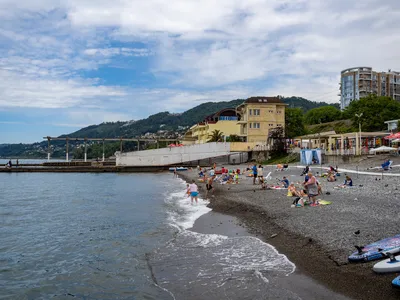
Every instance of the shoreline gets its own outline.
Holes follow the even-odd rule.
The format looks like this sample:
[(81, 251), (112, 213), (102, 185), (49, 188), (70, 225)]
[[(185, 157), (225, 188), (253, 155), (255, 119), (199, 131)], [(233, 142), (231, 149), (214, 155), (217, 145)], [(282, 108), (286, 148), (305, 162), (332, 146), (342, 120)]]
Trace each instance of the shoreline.
[[(399, 299), (400, 293), (391, 287), (391, 281), (397, 274), (378, 275), (373, 273), (372, 267), (376, 262), (353, 264), (347, 263), (347, 257), (353, 250), (351, 243), (370, 241), (371, 242), (380, 239), (378, 233), (376, 238), (367, 234), (358, 241), (351, 237), (352, 233), (348, 233), (347, 227), (354, 229), (354, 224), (345, 224), (352, 215), (343, 213), (343, 228), (341, 232), (341, 219), (335, 220), (324, 220), (323, 209), (332, 210), (335, 204), (326, 207), (314, 208), (291, 209), (288, 199), (281, 191), (271, 190), (260, 190), (259, 186), (254, 186), (245, 181), (249, 178), (243, 178), (239, 185), (223, 185), (215, 184), (215, 190), (209, 206), (213, 211), (234, 216), (240, 219), (252, 234), (275, 247), (280, 253), (284, 254), (299, 268), (300, 272), (322, 284), (333, 291), (354, 299), (372, 300), (381, 298), (386, 299)], [(338, 231), (333, 233), (337, 244), (323, 239), (324, 230), (314, 232), (314, 225), (325, 221), (327, 235), (332, 235), (332, 231)], [(343, 194), (339, 196), (345, 198), (344, 202), (354, 195), (346, 195), (345, 191), (333, 190), (333, 187), (324, 187), (328, 190), (332, 190), (333, 195)], [(197, 177), (196, 171), (191, 173), (179, 174), (182, 179), (189, 181)], [(298, 219), (296, 231), (290, 221), (291, 217)], [(392, 227), (387, 234), (381, 232), (382, 238), (393, 235), (389, 233), (395, 232)], [(310, 219), (310, 224), (304, 223), (314, 216), (314, 212), (322, 214), (316, 219)], [(200, 194), (204, 194), (205, 188), (200, 184)], [(294, 173), (299, 173), (299, 169), (293, 167)], [(304, 215), (294, 216), (297, 212), (305, 213)], [(363, 180), (370, 180), (369, 176), (364, 176)], [(284, 211), (280, 206), (285, 202)], [(280, 176), (289, 174), (279, 172)], [(382, 183), (390, 182), (386, 178)], [(271, 200), (275, 203), (268, 205)], [(273, 234), (278, 236), (271, 239)], [(395, 176), (392, 180), (398, 180)], [(329, 196), (323, 196), (329, 200)], [(332, 222), (332, 228), (328, 228)], [(272, 177), (277, 174), (273, 172)]]
[[(276, 251), (286, 256), (283, 252), (279, 251), (279, 249), (269, 241), (265, 241), (259, 234), (250, 232), (248, 226), (244, 225), (242, 219), (232, 214), (223, 213), (213, 210), (201, 216), (195, 221), (193, 228), (188, 230), (204, 234), (217, 234), (226, 236), (232, 238), (247, 236), (254, 237), (275, 248)], [(331, 289), (322, 284), (305, 273), (295, 265), (295, 271), (289, 275), (277, 279), (277, 282), (281, 288), (291, 292), (303, 299), (311, 300), (328, 299), (349, 300), (350, 298)], [(294, 262), (288, 257), (289, 261)]]

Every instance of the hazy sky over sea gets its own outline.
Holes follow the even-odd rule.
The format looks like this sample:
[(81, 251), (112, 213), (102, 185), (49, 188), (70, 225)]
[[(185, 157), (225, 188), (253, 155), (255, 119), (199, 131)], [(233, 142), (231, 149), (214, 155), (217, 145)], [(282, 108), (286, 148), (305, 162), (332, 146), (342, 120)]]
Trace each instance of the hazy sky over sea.
[(180, 112), (206, 101), (228, 100), (256, 95), (300, 96), (317, 101), (338, 102), (340, 70), (355, 66), (370, 66), (379, 71), (400, 70), (400, 0), (323, 0), (245, 0), (195, 0), (112, 0), (0, 0), (0, 143), (40, 141), (44, 135), (57, 135), (74, 131), (83, 126), (109, 121), (138, 119), (160, 111)]

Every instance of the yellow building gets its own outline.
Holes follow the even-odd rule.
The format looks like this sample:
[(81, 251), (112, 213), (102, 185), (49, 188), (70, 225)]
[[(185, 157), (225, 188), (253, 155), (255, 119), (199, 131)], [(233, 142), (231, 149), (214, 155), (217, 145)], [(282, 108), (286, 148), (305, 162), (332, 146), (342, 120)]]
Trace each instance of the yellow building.
[(236, 110), (239, 119), (237, 123), (240, 127), (239, 136), (244, 138), (246, 142), (267, 142), (268, 137), (272, 129), (279, 127), (285, 127), (285, 109), (286, 105), (277, 97), (257, 97), (249, 97), (245, 102), (237, 107)]
[[(233, 108), (227, 108), (229, 109), (224, 109), (210, 116), (206, 117), (204, 121), (194, 125), (189, 130), (185, 135), (184, 142), (184, 144), (194, 143), (199, 144), (208, 142), (214, 130), (219, 130), (222, 134), (222, 140), (224, 140), (224, 137), (228, 137), (231, 135), (239, 135), (240, 131), (240, 126), (236, 123), (238, 122), (238, 118), (236, 114), (236, 110)], [(191, 132), (192, 139), (189, 138)]]

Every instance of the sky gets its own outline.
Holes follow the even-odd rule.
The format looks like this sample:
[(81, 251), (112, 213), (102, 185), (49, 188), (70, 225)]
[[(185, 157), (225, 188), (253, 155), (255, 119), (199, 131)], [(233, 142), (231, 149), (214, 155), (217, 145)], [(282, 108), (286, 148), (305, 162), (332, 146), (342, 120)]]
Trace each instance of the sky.
[(369, 66), (378, 71), (400, 70), (400, 1), (396, 0), (245, 0), (112, 0), (0, 0), (0, 143), (28, 143), (41, 140), (45, 136), (55, 136), (75, 131), (84, 126), (111, 121), (137, 120), (161, 111), (181, 112), (207, 101), (223, 101), (254, 96), (298, 96), (315, 101), (338, 102), (340, 70), (357, 66)]

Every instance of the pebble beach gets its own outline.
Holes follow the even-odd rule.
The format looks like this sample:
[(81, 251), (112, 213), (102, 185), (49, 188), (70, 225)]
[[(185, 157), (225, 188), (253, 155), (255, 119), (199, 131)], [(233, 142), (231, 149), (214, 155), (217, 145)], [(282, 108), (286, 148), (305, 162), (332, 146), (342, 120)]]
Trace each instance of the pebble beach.
[[(378, 240), (399, 234), (400, 216), (400, 189), (398, 176), (388, 176), (387, 174), (400, 174), (400, 167), (396, 167), (384, 174), (378, 169), (374, 169), (384, 157), (382, 156), (338, 167), (341, 175), (336, 182), (327, 182), (326, 178), (317, 177), (322, 186), (323, 194), (318, 199), (332, 201), (331, 205), (295, 208), (291, 207), (293, 198), (287, 196), (287, 190), (262, 190), (259, 185), (254, 185), (251, 177), (241, 175), (239, 184), (214, 184), (214, 193), (210, 197), (210, 207), (215, 211), (237, 216), (248, 230), (274, 246), (296, 264), (302, 272), (320, 282), (332, 290), (354, 299), (400, 299), (400, 292), (391, 288), (391, 281), (398, 275), (394, 274), (377, 275), (373, 273), (372, 266), (377, 262), (361, 263), (357, 264), (348, 262), (348, 256), (355, 251), (355, 245), (361, 246), (369, 244)], [(270, 185), (276, 185), (277, 180), (285, 176), (299, 187), (304, 178), (300, 176), (302, 169), (300, 165), (290, 165), (287, 171), (276, 171), (276, 166), (264, 166), (263, 176), (271, 172), (271, 176), (267, 182)], [(179, 174), (184, 180), (198, 179), (197, 172), (194, 170)], [(340, 188), (346, 174), (353, 179), (353, 187)], [(329, 165), (310, 167), (314, 175), (323, 173)], [(205, 192), (205, 184), (198, 182), (201, 194)], [(247, 166), (231, 166), (228, 168), (245, 170)], [(393, 166), (400, 164), (400, 159), (394, 158)], [(361, 174), (363, 172), (374, 172), (370, 175)], [(352, 173), (357, 168), (360, 174)]]

